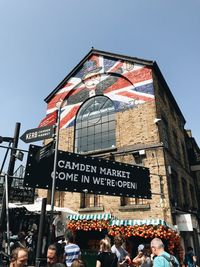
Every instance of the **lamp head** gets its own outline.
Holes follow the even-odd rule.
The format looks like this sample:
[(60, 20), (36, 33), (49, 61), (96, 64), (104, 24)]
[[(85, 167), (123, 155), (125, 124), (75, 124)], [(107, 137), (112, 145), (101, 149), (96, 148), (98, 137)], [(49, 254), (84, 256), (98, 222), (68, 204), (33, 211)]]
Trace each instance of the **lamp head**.
[(162, 120), (159, 118), (155, 118), (154, 121), (155, 125), (156, 124), (160, 121)]

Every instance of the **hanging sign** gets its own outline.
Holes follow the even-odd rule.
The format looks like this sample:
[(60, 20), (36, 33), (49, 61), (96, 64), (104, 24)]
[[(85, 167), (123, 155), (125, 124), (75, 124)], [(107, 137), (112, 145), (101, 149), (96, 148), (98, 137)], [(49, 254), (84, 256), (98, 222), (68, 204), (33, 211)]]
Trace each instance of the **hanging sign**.
[[(56, 169), (56, 177), (55, 188), (60, 191), (79, 192), (108, 195), (124, 196), (128, 197), (145, 198), (150, 199), (151, 197), (149, 169), (139, 166), (101, 159), (96, 157), (91, 157), (62, 151), (58, 151), (58, 157)], [(53, 176), (54, 153), (49, 155), (48, 157), (43, 157), (38, 161), (38, 153), (42, 147), (30, 145), (24, 180), (24, 186), (38, 188), (51, 189)]]
[(29, 143), (38, 141), (51, 138), (54, 136), (54, 128), (56, 128), (52, 125), (50, 126), (46, 126), (38, 128), (30, 129), (25, 132), (20, 138), (20, 139), (26, 143)]
[(191, 214), (179, 214), (181, 215), (176, 215), (176, 223), (179, 231), (193, 231), (193, 227), (192, 222)]

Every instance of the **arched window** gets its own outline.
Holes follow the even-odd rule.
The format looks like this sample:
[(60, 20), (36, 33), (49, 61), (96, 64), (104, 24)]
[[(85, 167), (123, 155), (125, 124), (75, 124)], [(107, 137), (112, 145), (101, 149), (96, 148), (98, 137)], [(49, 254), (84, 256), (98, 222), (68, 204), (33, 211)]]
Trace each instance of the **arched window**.
[(75, 149), (74, 149), (76, 153), (83, 153), (88, 152), (99, 151), (114, 148), (116, 143), (115, 130), (115, 109), (112, 101), (108, 97), (104, 96), (96, 96), (91, 98), (84, 103), (79, 110), (77, 114), (75, 126)]

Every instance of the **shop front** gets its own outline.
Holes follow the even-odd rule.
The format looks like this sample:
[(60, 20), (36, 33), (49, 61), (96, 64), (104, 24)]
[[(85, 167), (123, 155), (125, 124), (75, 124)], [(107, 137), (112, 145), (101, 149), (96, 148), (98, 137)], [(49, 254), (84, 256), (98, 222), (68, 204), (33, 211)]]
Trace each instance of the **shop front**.
[(193, 247), (195, 254), (197, 257), (197, 262), (200, 262), (200, 256), (198, 252), (199, 252), (200, 248), (199, 244), (200, 236), (200, 230), (198, 221), (195, 215), (193, 214), (187, 213), (177, 214), (176, 217), (176, 222), (178, 230), (180, 233), (180, 237), (181, 235), (182, 242), (185, 248), (189, 247), (189, 246)]
[(108, 236), (113, 244), (113, 237), (120, 234), (124, 239), (126, 248), (129, 252), (132, 259), (136, 254), (138, 245), (142, 243), (143, 244), (149, 244), (154, 237), (158, 237), (162, 239), (165, 245), (165, 249), (171, 254), (176, 255), (180, 262), (184, 261), (183, 260), (183, 251), (180, 240), (180, 236), (175, 228), (171, 227), (163, 220), (156, 219), (138, 220), (119, 220), (115, 218), (110, 214), (81, 214), (77, 215), (73, 215), (69, 216), (69, 220), (67, 226), (67, 228), (73, 231), (76, 237), (76, 241), (80, 246), (82, 250), (82, 254), (88, 264), (91, 264), (87, 266), (95, 266), (96, 256), (99, 249), (99, 241), (106, 236)]

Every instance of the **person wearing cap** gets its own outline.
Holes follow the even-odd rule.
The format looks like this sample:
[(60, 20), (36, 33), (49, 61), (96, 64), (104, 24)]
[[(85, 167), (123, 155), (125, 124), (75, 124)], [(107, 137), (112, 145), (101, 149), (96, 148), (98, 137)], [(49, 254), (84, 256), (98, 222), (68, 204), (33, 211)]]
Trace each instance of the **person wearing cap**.
[(82, 82), (83, 83), (79, 84), (77, 88), (74, 88), (73, 93), (68, 97), (67, 104), (69, 105), (73, 104), (80, 103), (93, 96), (97, 94), (96, 91), (96, 86), (100, 83), (101, 79), (101, 75), (100, 70), (101, 72), (102, 67), (98, 66), (96, 61), (94, 60), (90, 60), (86, 62), (83, 68), (83, 73), (81, 78)]
[(138, 247), (138, 253), (136, 257), (132, 260), (132, 265), (134, 266), (147, 267), (151, 267), (152, 265), (152, 263), (150, 255), (150, 246), (142, 244), (141, 243)]
[[(80, 103), (91, 97), (95, 96), (96, 95), (104, 95), (105, 90), (114, 84), (118, 81), (119, 77), (115, 75), (110, 75), (103, 73), (102, 72), (103, 69), (96, 60), (88, 60), (84, 65), (82, 70), (81, 81), (83, 82), (76, 86), (78, 87), (73, 88), (73, 92), (69, 95), (67, 102), (68, 106), (69, 105)], [(120, 67), (119, 69), (115, 71), (120, 74), (122, 71)]]

